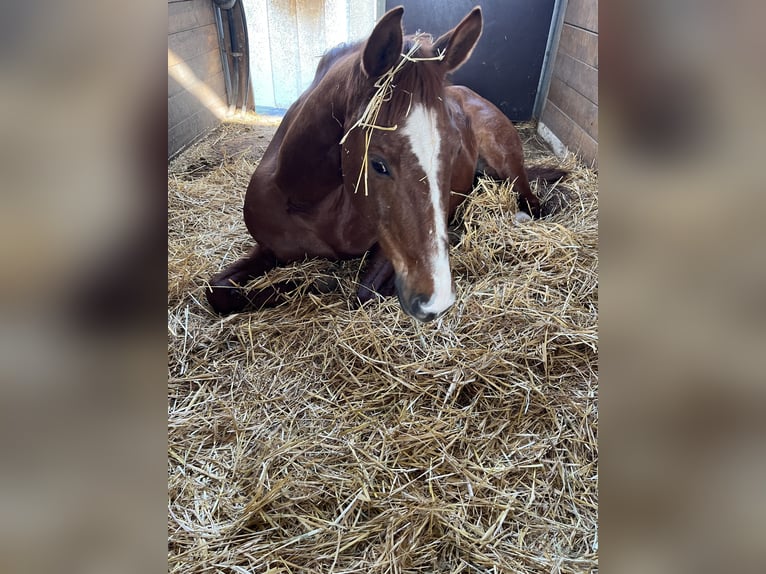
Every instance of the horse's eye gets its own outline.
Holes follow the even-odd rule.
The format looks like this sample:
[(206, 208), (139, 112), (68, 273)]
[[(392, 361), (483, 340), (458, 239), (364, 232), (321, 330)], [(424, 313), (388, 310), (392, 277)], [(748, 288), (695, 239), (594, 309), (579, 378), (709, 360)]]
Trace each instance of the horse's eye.
[(371, 160), (370, 163), (373, 169), (379, 174), (384, 175), (390, 176), (390, 172), (386, 163), (380, 160)]

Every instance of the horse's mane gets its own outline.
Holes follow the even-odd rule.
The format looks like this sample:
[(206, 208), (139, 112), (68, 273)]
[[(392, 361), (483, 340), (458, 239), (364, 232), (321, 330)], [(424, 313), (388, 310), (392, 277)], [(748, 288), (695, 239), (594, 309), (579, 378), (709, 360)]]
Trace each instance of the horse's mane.
[(359, 50), (363, 42), (358, 41), (351, 43), (341, 43), (327, 50), (322, 56), (319, 61), (315, 75), (310, 88), (316, 87), (333, 65), (344, 56), (354, 51)]
[[(396, 75), (394, 82), (395, 89), (387, 96), (378, 118), (392, 125), (401, 119), (415, 103), (430, 104), (442, 96), (444, 81), (443, 73), (438, 70), (438, 61), (416, 61), (435, 57), (431, 35), (418, 33), (404, 37), (402, 54), (409, 54), (414, 61), (406, 61)], [(364, 46), (364, 40), (351, 43), (341, 43), (326, 51), (321, 57), (310, 89), (316, 87), (337, 62), (349, 54), (356, 52), (360, 54)], [(347, 70), (352, 75), (351, 81), (358, 86), (369, 85), (369, 79), (365, 77), (360, 65), (356, 65)], [(374, 87), (369, 95), (376, 93)], [(412, 51), (417, 43), (417, 50)]]

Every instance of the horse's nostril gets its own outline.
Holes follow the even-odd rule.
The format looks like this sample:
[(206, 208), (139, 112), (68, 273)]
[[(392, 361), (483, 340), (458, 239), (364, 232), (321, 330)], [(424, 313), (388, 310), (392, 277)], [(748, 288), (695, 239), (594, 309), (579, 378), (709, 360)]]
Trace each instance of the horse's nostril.
[(419, 320), (425, 322), (430, 321), (436, 318), (437, 314), (433, 312), (423, 310), (423, 308), (427, 303), (431, 299), (423, 295), (415, 295), (410, 302), (410, 308), (414, 317)]
[(427, 303), (428, 299), (422, 295), (417, 295), (412, 298), (410, 302), (410, 306), (414, 313), (418, 315), (422, 313), (422, 307)]
[(419, 321), (424, 322), (432, 321), (441, 315), (443, 312), (433, 311), (429, 309), (432, 297), (421, 294), (407, 296), (406, 290), (402, 288), (401, 280), (397, 277), (396, 282), (396, 292), (402, 308), (406, 313)]

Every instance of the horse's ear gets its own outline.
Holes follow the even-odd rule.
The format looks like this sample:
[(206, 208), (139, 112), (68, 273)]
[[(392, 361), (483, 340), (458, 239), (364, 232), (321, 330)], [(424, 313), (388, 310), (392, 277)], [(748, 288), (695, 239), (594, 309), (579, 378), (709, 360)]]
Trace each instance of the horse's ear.
[(456, 70), (469, 58), (482, 32), (483, 25), (481, 8), (477, 6), (454, 28), (437, 39), (432, 46), (437, 54), (444, 53), (444, 62), (449, 72)]
[(362, 60), (363, 71), (371, 78), (378, 78), (395, 65), (401, 54), (403, 42), (401, 21), (404, 10), (403, 6), (398, 6), (388, 11), (376, 25), (365, 45)]

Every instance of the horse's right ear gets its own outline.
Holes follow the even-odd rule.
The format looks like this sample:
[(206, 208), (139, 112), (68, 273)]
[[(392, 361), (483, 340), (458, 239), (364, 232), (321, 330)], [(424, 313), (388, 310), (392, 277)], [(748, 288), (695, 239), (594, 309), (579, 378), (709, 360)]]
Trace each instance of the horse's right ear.
[(377, 23), (365, 45), (362, 60), (362, 68), (369, 78), (378, 78), (395, 65), (401, 54), (403, 42), (403, 34), (401, 21), (404, 10), (403, 6), (398, 6), (388, 11)]
[(433, 48), (436, 53), (442, 53), (448, 72), (454, 71), (468, 60), (482, 33), (483, 21), (481, 8), (477, 5), (456, 27), (437, 39), (433, 44)]

